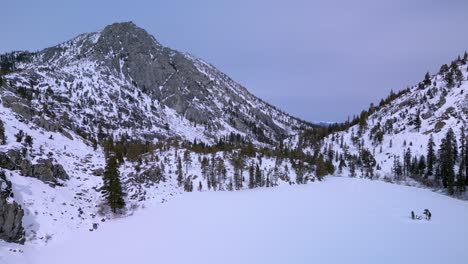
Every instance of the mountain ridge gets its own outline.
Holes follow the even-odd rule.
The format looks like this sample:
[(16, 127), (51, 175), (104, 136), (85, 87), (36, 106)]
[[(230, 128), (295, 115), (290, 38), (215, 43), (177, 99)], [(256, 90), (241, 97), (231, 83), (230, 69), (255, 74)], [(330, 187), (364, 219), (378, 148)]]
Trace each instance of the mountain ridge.
[[(41, 76), (27, 75), (23, 78), (32, 78), (40, 86), (49, 86), (55, 92), (65, 92), (64, 89), (54, 89), (53, 79), (69, 79), (64, 84), (73, 86), (88, 82), (91, 87), (85, 87), (90, 93), (99, 94), (96, 86), (109, 87), (116, 86), (131, 90), (127, 95), (136, 98), (138, 103), (155, 112), (153, 118), (145, 118), (143, 113), (135, 113), (135, 119), (143, 120), (142, 129), (160, 135), (166, 134), (163, 128), (174, 123), (172, 113), (167, 113), (163, 107), (168, 107), (188, 123), (182, 126), (187, 130), (194, 126), (201, 125), (196, 137), (188, 134), (189, 140), (197, 139), (213, 143), (216, 137), (229, 135), (232, 131), (249, 137), (253, 140), (274, 143), (290, 133), (297, 133), (300, 129), (314, 126), (311, 124), (286, 114), (248, 92), (246, 88), (238, 84), (211, 65), (191, 55), (163, 47), (155, 38), (131, 22), (113, 24), (97, 32), (82, 34), (71, 40), (33, 54), (23, 53), (31, 62), (20, 63), (15, 67), (24, 71), (40, 69), (44, 72)], [(133, 99), (123, 98), (128, 110)], [(95, 73), (99, 73), (96, 79), (88, 78)], [(183, 131), (179, 128), (178, 135), (184, 135)], [(17, 86), (26, 84), (20, 82)]]

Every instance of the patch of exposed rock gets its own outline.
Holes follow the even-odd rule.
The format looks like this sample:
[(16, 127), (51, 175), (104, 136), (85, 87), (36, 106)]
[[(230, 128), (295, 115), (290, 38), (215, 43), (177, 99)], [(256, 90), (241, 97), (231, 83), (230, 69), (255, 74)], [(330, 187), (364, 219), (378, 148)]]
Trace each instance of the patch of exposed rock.
[(13, 194), (11, 191), (11, 182), (6, 179), (5, 175), (2, 171), (0, 174), (0, 239), (4, 240), (8, 242), (14, 242), (23, 244), (25, 240), (25, 232), (22, 223), (24, 212), (20, 205), (15, 201), (13, 199)]

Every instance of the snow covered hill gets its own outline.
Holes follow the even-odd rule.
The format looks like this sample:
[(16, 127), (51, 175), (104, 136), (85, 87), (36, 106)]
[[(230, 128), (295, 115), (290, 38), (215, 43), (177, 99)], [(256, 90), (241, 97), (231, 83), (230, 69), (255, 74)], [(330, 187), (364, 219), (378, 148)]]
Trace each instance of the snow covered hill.
[[(456, 59), (449, 65), (443, 65), (438, 73), (431, 76), (428, 73), (422, 82), (397, 93), (393, 93), (377, 105), (371, 104), (368, 110), (362, 111), (360, 115), (343, 124), (331, 125), (328, 130), (323, 133), (324, 139), (315, 131), (305, 133), (301, 136), (292, 137), (286, 141), (286, 145), (292, 148), (298, 147), (311, 154), (320, 155), (335, 164), (335, 174), (377, 178), (383, 178), (390, 181), (397, 180), (404, 180), (410, 177), (430, 186), (439, 186), (445, 176), (438, 169), (441, 163), (437, 161), (439, 155), (440, 145), (449, 130), (453, 131), (457, 143), (454, 148), (459, 152), (454, 161), (454, 169), (455, 177), (461, 176), (467, 186), (466, 175), (468, 171), (466, 144), (467, 140), (468, 118), (468, 56), (465, 52), (465, 57)], [(435, 159), (432, 171), (428, 172), (428, 143), (432, 136), (434, 143)], [(461, 138), (464, 129), (464, 140)]]
[[(467, 257), (468, 229), (464, 228), (468, 220), (468, 203), (423, 189), (361, 179), (329, 177), (324, 182), (300, 186), (284, 186), (274, 189), (216, 193), (212, 192), (193, 193), (177, 197), (169, 203), (152, 205), (130, 217), (103, 226), (92, 232), (81, 232), (62, 240), (51, 240), (48, 247), (38, 248), (30, 246), (10, 245), (4, 248), (24, 252), (5, 255), (0, 250), (0, 262), (12, 264), (97, 263), (228, 263), (435, 263), (462, 263)], [(409, 212), (414, 211), (419, 216), (427, 207), (433, 214), (432, 220), (411, 220)]]

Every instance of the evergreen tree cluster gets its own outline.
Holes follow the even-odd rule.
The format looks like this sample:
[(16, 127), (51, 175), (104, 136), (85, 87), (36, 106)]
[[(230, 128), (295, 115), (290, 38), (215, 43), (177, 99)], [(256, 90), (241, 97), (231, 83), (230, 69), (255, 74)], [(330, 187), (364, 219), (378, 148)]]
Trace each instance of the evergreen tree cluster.
[(409, 147), (403, 150), (403, 163), (398, 156), (394, 157), (393, 171), (396, 180), (402, 180), (406, 177), (411, 177), (424, 183), (431, 186), (441, 186), (446, 189), (450, 195), (459, 194), (465, 192), (468, 182), (467, 178), (468, 172), (467, 159), (468, 161), (467, 148), (467, 135), (463, 126), (458, 140), (453, 130), (449, 128), (446, 134), (442, 139), (437, 150), (432, 134), (427, 143), (427, 154), (418, 156), (412, 154)]

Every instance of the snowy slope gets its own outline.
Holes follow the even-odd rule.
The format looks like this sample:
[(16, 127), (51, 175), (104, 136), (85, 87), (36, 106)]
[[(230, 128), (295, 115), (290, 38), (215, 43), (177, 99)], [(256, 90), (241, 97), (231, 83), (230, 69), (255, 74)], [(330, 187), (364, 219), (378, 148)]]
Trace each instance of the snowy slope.
[[(102, 185), (102, 178), (94, 172), (105, 167), (104, 153), (99, 146), (95, 151), (90, 143), (82, 139), (71, 130), (65, 137), (62, 132), (50, 132), (32, 123), (26, 123), (8, 108), (0, 106), (0, 114), (5, 125), (7, 145), (0, 145), (0, 153), (13, 149), (23, 149), (26, 145), (15, 141), (15, 136), (20, 130), (33, 137), (33, 146), (28, 148), (26, 158), (33, 163), (41, 159), (51, 159), (63, 166), (70, 178), (59, 185), (49, 185), (35, 178), (22, 174), (20, 170), (5, 170), (7, 178), (12, 182), (14, 198), (26, 212), (22, 222), (26, 233), (26, 243), (42, 246), (53, 240), (59, 240), (71, 234), (76, 230), (92, 230), (94, 224), (102, 225), (113, 216), (102, 211), (103, 199), (99, 190)], [(126, 193), (127, 209), (126, 215), (130, 215), (136, 210), (150, 204), (165, 202), (182, 193), (184, 189), (177, 184), (177, 156), (183, 158), (186, 148), (160, 149), (142, 156), (143, 163), (126, 161), (120, 168), (121, 178)], [(234, 152), (219, 151), (213, 154), (205, 154), (188, 151), (191, 163), (183, 166), (184, 178), (191, 179), (195, 192), (199, 190), (197, 186), (202, 185), (202, 191), (208, 191), (207, 178), (202, 178), (201, 161), (204, 157), (211, 161), (221, 162), (226, 171), (223, 180), (218, 174), (219, 181), (216, 189), (210, 191), (228, 190), (228, 184), (233, 183), (234, 171), (231, 159)], [(270, 157), (258, 155), (244, 160), (246, 166), (258, 164), (265, 182), (268, 178), (268, 186), (294, 183), (296, 175), (289, 160), (280, 161)], [(155, 169), (162, 169), (162, 181), (146, 176)], [(248, 189), (248, 170), (243, 170), (243, 189)], [(305, 174), (307, 180), (316, 180), (313, 175)]]
[[(0, 260), (8, 264), (98, 263), (241, 263), (462, 263), (467, 257), (468, 229), (462, 228), (468, 220), (468, 203), (450, 198), (427, 190), (370, 180), (328, 177), (325, 182), (293, 187), (283, 186), (277, 189), (214, 193), (196, 193), (180, 196), (169, 203), (150, 205), (130, 218), (115, 221), (93, 232), (81, 232), (65, 240), (51, 241), (49, 247), (38, 249), (31, 246), (10, 246), (25, 253), (4, 255)], [(431, 221), (410, 219), (411, 209), (420, 215), (425, 208), (429, 208), (433, 216)]]
[[(349, 161), (346, 157), (353, 155), (360, 156), (361, 149), (366, 149), (372, 154), (376, 161), (374, 169), (375, 173), (374, 177), (384, 177), (390, 179), (394, 178), (393, 165), (395, 159), (403, 163), (404, 151), (410, 150), (412, 155), (418, 158), (422, 155), (427, 155), (427, 147), (430, 136), (433, 135), (437, 150), (442, 139), (450, 128), (454, 131), (458, 142), (462, 127), (468, 128), (468, 59), (456, 61), (457, 67), (461, 73), (460, 82), (456, 82), (453, 87), (448, 86), (445, 77), (446, 73), (438, 73), (430, 77), (430, 84), (421, 84), (410, 87), (395, 95), (394, 99), (376, 106), (371, 106), (372, 114), (367, 116), (368, 109), (364, 114), (365, 125), (355, 124), (342, 131), (330, 133), (321, 143), (321, 152), (326, 158), (333, 152), (333, 162), (338, 169), (341, 156), (345, 161), (342, 174), (349, 174)], [(298, 146), (299, 137), (293, 137), (287, 141), (290, 147)], [(313, 153), (314, 148), (305, 144), (303, 147), (305, 152)], [(416, 115), (421, 120), (419, 129), (415, 123)], [(357, 176), (363, 175), (360, 168), (356, 168)], [(336, 173), (340, 173), (337, 168)]]

